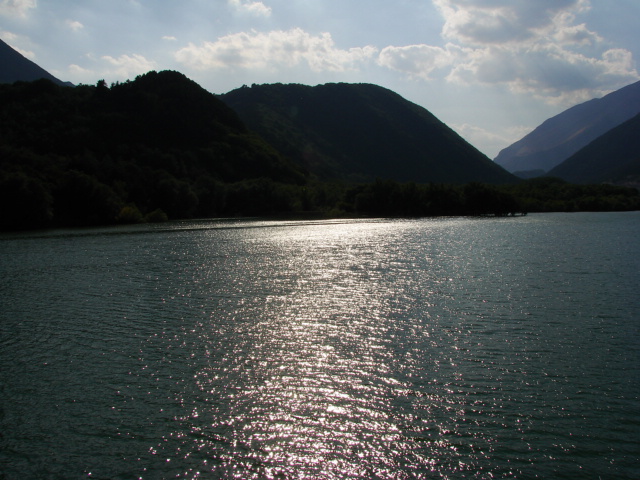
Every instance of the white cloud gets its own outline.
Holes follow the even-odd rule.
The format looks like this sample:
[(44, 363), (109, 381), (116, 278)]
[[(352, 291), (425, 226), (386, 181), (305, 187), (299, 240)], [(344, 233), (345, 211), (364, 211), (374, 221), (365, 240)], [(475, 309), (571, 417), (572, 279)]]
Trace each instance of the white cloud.
[(433, 72), (444, 68), (451, 67), (455, 62), (456, 55), (455, 46), (449, 45), (445, 48), (435, 46), (423, 45), (413, 45), (400, 47), (390, 46), (383, 49), (378, 58), (378, 64), (385, 67), (398, 71), (404, 72), (413, 78), (421, 78), (426, 80), (430, 79)]
[(30, 50), (26, 50), (18, 47), (12, 46), (12, 48), (18, 52), (26, 58), (32, 60), (33, 62), (36, 58), (36, 53)]
[[(107, 71), (99, 71), (76, 64), (70, 64), (64, 72), (57, 72), (56, 77), (68, 80), (77, 85), (82, 84), (94, 85), (99, 79), (108, 79), (113, 82), (113, 78), (109, 76)], [(99, 66), (95, 64), (92, 64), (92, 66)]]
[(453, 68), (447, 77), (449, 81), (465, 84), (482, 84), (505, 85), (513, 92), (530, 94), (551, 103), (568, 104), (586, 100), (611, 91), (613, 86), (621, 86), (639, 77), (633, 66), (633, 60), (630, 52), (622, 49), (605, 51), (600, 57), (587, 56), (581, 53), (565, 49), (557, 45), (548, 43), (533, 46), (525, 51), (518, 49), (496, 46), (472, 50), (467, 57)]
[(1, 31), (0, 36), (9, 46), (18, 52), (25, 57), (33, 61), (36, 57), (35, 53), (31, 50), (27, 50), (18, 46), (19, 43), (23, 43), (30, 44), (28, 38), (18, 35), (8, 31)]
[(553, 38), (559, 45), (575, 45), (584, 46), (595, 45), (602, 42), (604, 40), (596, 33), (588, 30), (585, 24), (578, 25), (567, 25), (556, 30), (553, 34)]
[(258, 1), (252, 2), (244, 0), (228, 0), (228, 4), (232, 7), (237, 11), (241, 13), (247, 13), (252, 15), (257, 16), (269, 17), (272, 13), (271, 8), (267, 6), (263, 3)]
[(26, 17), (29, 11), (30, 10), (37, 7), (36, 0), (0, 0), (0, 15), (22, 17)]
[(611, 49), (603, 52), (601, 64), (606, 68), (604, 74), (622, 76), (627, 75), (628, 72), (633, 71), (635, 72), (633, 56), (628, 50), (622, 49)]
[(68, 19), (65, 23), (72, 31), (76, 32), (81, 30), (85, 27), (84, 26), (81, 22)]
[(489, 45), (535, 41), (549, 32), (573, 24), (577, 15), (589, 8), (588, 0), (432, 0), (445, 19), (442, 33), (445, 38), (470, 45)]
[(84, 74), (88, 72), (90, 72), (89, 71), (80, 66), (75, 64), (71, 64), (70, 66), (69, 64), (69, 71), (76, 73)]
[(220, 38), (215, 42), (204, 42), (200, 47), (191, 43), (176, 53), (176, 60), (189, 67), (202, 70), (209, 69), (230, 69), (265, 70), (269, 71), (306, 64), (313, 72), (326, 71), (340, 72), (355, 68), (358, 63), (371, 59), (378, 51), (370, 46), (345, 50), (337, 49), (329, 33), (314, 36), (298, 28), (286, 31), (272, 31), (265, 33), (253, 31), (234, 34)]
[(157, 68), (156, 63), (139, 54), (127, 55), (122, 55), (118, 57), (104, 56), (97, 58), (92, 54), (86, 54), (84, 57), (85, 61), (81, 65), (75, 64), (71, 64), (67, 67), (67, 71), (59, 74), (59, 76), (67, 78), (74, 83), (78, 84), (83, 83), (90, 84), (94, 84), (100, 79), (104, 79), (108, 82), (123, 81), (135, 78), (138, 75), (146, 73)]
[(120, 57), (116, 58), (109, 56), (103, 56), (102, 59), (106, 61), (110, 66), (106, 73), (116, 76), (119, 79), (128, 79), (147, 72), (156, 68), (155, 62), (148, 60), (141, 55), (135, 54), (131, 55), (121, 55)]
[(174, 36), (163, 36), (162, 39), (168, 41), (175, 41), (178, 39)]
[(611, 49), (597, 33), (589, 30), (585, 24), (577, 22), (578, 16), (590, 9), (589, 0), (432, 0), (445, 19), (441, 35), (449, 42), (445, 48), (427, 45), (416, 45), (405, 47), (387, 47), (381, 51), (378, 64), (404, 73), (411, 78), (430, 79), (439, 74), (451, 82), (470, 85), (476, 84), (505, 86), (513, 92), (524, 93), (543, 99), (549, 103), (567, 104), (601, 95), (640, 78), (634, 64), (632, 53), (623, 49)]
[(0, 31), (0, 36), (4, 41), (9, 42), (13, 41), (19, 36), (9, 31), (4, 30)]

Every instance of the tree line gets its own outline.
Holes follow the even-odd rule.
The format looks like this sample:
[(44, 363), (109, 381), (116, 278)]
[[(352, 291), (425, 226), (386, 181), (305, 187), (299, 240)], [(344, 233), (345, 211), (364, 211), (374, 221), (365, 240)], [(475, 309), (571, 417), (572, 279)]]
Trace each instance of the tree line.
[(9, 230), (147, 222), (191, 218), (242, 216), (309, 215), (330, 217), (353, 216), (506, 215), (539, 211), (640, 210), (638, 190), (606, 185), (572, 185), (556, 179), (535, 179), (511, 185), (417, 183), (382, 180), (366, 183), (319, 181), (246, 128), (231, 108), (177, 72), (151, 72), (132, 81), (108, 86), (103, 81), (94, 86), (62, 87), (44, 80), (0, 86), (0, 230)]
[(137, 178), (146, 180), (128, 191), (122, 183), (105, 184), (96, 177), (78, 170), (70, 170), (61, 174), (53, 184), (23, 171), (5, 172), (0, 176), (0, 229), (7, 230), (165, 221), (175, 219), (249, 216), (310, 215), (324, 217), (373, 216), (396, 217), (452, 216), (461, 215), (501, 216), (554, 211), (615, 211), (640, 209), (640, 195), (635, 189), (605, 185), (574, 185), (554, 179), (531, 181), (512, 186), (498, 186), (476, 183), (461, 185), (401, 183), (387, 180), (355, 185), (320, 182), (304, 184), (288, 184), (265, 178), (260, 178), (224, 183), (205, 176), (191, 183), (162, 172), (140, 172)]

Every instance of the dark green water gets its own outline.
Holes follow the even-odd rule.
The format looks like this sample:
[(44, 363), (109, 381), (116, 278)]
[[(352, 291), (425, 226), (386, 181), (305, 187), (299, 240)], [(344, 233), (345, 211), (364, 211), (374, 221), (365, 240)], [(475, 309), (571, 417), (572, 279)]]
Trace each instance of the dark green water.
[(162, 478), (315, 479), (465, 479), (528, 478), (591, 479), (640, 479), (640, 212), (600, 214), (552, 214), (500, 219), (447, 219), (402, 221), (252, 222), (205, 222), (0, 236), (0, 479), (158, 479)]

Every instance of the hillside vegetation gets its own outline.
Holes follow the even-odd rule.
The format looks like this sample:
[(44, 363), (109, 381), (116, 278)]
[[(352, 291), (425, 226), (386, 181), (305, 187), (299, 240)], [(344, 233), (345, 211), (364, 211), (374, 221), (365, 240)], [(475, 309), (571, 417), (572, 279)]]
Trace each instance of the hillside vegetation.
[(373, 181), (377, 178), (424, 183), (428, 182), (461, 184), (474, 181), (496, 184), (515, 182), (514, 177), (489, 159), (425, 109), (406, 100), (392, 91), (371, 84), (330, 84), (315, 86), (273, 84), (239, 88), (220, 97), (237, 112), (246, 124), (282, 152), (321, 180)]
[[(124, 216), (135, 218), (151, 215), (179, 218), (217, 215), (227, 212), (225, 198), (221, 193), (226, 185), (249, 180), (295, 185), (305, 183), (304, 174), (259, 137), (249, 132), (234, 112), (215, 97), (181, 74), (174, 72), (151, 72), (132, 81), (108, 87), (103, 81), (94, 86), (60, 87), (46, 80), (0, 85), (0, 190), (4, 227), (79, 225), (110, 223)], [(242, 185), (237, 190), (256, 188)]]
[[(337, 87), (340, 93), (332, 100), (343, 107), (343, 115), (356, 123), (366, 101), (373, 102), (368, 110), (377, 110), (378, 120), (364, 119), (371, 129), (368, 137), (358, 128), (344, 132), (345, 122), (336, 120), (335, 141), (349, 152), (368, 151), (372, 160), (354, 164), (351, 156), (339, 157), (339, 149), (327, 134), (332, 109), (321, 109), (315, 128), (310, 120), (297, 138), (300, 126), (281, 135), (290, 141), (278, 149), (247, 128), (233, 109), (178, 72), (150, 72), (133, 80), (109, 86), (101, 80), (94, 86), (63, 87), (46, 80), (0, 84), (0, 230), (99, 225), (200, 217), (295, 215), (350, 216), (503, 215), (532, 211), (596, 209), (619, 210), (640, 208), (638, 190), (596, 186), (575, 188), (563, 182), (490, 185), (485, 172), (497, 172), (496, 182), (514, 178), (499, 168), (486, 170), (482, 157), (475, 162), (469, 144), (456, 142), (449, 130), (435, 129), (428, 142), (449, 153), (439, 166), (444, 176), (410, 177), (421, 162), (404, 164), (401, 156), (376, 157), (372, 143), (403, 139), (396, 147), (397, 151), (419, 151), (424, 145), (401, 119), (405, 114), (430, 117), (421, 110), (389, 99), (401, 97), (382, 92), (390, 101), (378, 103), (379, 90), (370, 86)], [(336, 152), (330, 163), (298, 163), (296, 154), (311, 137), (316, 139), (309, 152), (323, 144), (323, 152)], [(394, 117), (398, 123), (387, 137), (381, 129)], [(376, 179), (368, 182), (354, 181), (359, 177)], [(458, 161), (457, 154), (470, 156)], [(394, 144), (389, 142), (388, 151), (394, 150)], [(399, 179), (393, 172), (404, 172)]]

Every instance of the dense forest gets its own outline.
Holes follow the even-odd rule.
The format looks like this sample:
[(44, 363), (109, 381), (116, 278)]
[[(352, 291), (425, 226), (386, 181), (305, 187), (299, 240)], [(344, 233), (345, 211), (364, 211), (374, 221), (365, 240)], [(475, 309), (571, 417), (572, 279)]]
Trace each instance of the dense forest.
[(343, 189), (340, 196), (337, 213), (360, 215), (419, 217), (448, 215), (499, 216), (522, 214), (532, 212), (622, 211), (635, 210), (640, 209), (640, 193), (637, 189), (603, 184), (599, 185), (575, 185), (556, 178), (548, 177), (528, 180), (509, 185), (492, 185), (473, 182), (464, 185), (400, 183), (388, 180), (353, 186)]
[(616, 210), (640, 209), (638, 190), (603, 185), (579, 186), (549, 178), (496, 186), (478, 183), (456, 184), (400, 182), (384, 179), (363, 183), (319, 179), (248, 129), (233, 110), (192, 81), (177, 72), (150, 72), (131, 81), (108, 86), (103, 80), (92, 86), (63, 87), (46, 80), (0, 85), (0, 230), (99, 225), (205, 217), (294, 215), (356, 216), (503, 215), (539, 211)]
[(514, 176), (490, 160), (427, 110), (380, 86), (369, 84), (330, 83), (311, 87), (297, 84), (276, 84), (244, 86), (219, 97), (237, 112), (248, 127), (320, 180), (337, 180), (356, 182), (371, 182), (379, 178), (408, 182), (466, 183), (473, 181), (495, 184), (509, 183), (516, 180)]
[(90, 225), (149, 218), (177, 218), (226, 214), (234, 209), (224, 202), (264, 183), (276, 182), (286, 185), (300, 185), (306, 182), (305, 174), (256, 135), (249, 132), (233, 111), (222, 102), (182, 75), (175, 72), (151, 72), (132, 81), (108, 86), (102, 81), (95, 86), (62, 87), (46, 80), (0, 85), (0, 197), (2, 204), (2, 229), (37, 226)]

